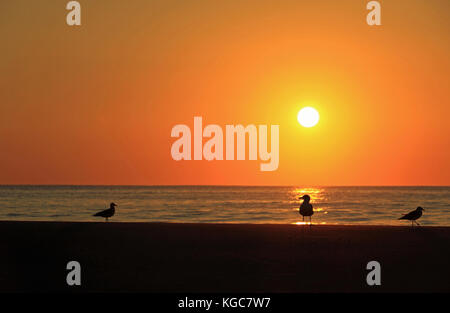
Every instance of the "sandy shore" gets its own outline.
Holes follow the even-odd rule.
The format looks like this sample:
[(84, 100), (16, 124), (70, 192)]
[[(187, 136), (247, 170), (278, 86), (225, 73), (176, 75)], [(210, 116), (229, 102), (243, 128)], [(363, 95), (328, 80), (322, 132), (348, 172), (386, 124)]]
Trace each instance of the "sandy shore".
[[(0, 291), (129, 291), (152, 292), (356, 292), (432, 292), (450, 292), (450, 227), (423, 227), (419, 228), (371, 226), (315, 226), (277, 225), (129, 223), (9, 222), (0, 222)], [(72, 260), (80, 262), (82, 269), (82, 286), (69, 288), (66, 283), (66, 263)], [(371, 259), (381, 263), (382, 286), (370, 287), (366, 285), (366, 265)]]

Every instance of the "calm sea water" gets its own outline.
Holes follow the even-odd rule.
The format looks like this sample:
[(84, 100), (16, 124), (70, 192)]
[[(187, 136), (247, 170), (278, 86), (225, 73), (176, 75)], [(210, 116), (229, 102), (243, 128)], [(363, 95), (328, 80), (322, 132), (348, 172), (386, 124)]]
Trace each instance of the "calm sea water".
[(242, 187), (210, 186), (0, 186), (0, 220), (47, 221), (102, 221), (102, 219), (91, 215), (98, 211), (107, 208), (110, 202), (118, 203), (116, 214), (111, 221), (166, 222), (237, 223), (301, 223), (301, 217), (298, 212), (300, 195), (307, 194), (311, 196), (315, 212), (313, 222), (320, 224), (357, 224), (390, 225), (408, 225), (408, 222), (396, 220), (401, 215), (421, 206), (425, 209), (424, 214), (420, 221), (422, 225), (441, 225), (450, 226), (450, 187), (317, 187), (313, 188), (299, 187)]

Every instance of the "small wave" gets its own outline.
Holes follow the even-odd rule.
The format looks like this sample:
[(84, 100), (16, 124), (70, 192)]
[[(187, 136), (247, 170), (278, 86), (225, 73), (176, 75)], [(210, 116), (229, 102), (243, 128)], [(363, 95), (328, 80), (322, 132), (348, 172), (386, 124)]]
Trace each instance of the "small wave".
[(24, 214), (16, 213), (8, 213), (5, 215), (11, 217), (24, 216)]

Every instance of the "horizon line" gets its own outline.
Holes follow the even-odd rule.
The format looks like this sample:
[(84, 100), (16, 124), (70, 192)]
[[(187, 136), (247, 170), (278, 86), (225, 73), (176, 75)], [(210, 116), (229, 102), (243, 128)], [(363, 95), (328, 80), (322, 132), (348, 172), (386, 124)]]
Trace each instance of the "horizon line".
[(297, 187), (302, 186), (306, 188), (311, 187), (311, 188), (316, 187), (450, 187), (450, 185), (255, 185), (223, 184), (224, 185), (212, 184), (209, 185), (205, 184), (151, 184), (147, 185), (143, 184), (0, 184), (0, 187), (9, 186), (62, 186), (60, 187), (69, 186), (74, 186), (97, 187)]

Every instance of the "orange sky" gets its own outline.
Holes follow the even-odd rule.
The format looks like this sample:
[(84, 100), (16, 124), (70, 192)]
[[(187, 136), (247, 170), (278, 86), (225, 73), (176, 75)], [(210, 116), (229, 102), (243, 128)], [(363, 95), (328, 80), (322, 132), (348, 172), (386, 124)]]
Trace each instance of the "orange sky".
[[(449, 66), (450, 4), (448, 0), (413, 1), (409, 0), (382, 1), (382, 26), (372, 28), (366, 24), (366, 1), (235, 0), (219, 1), (143, 1), (80, 0), (82, 8), (82, 24), (79, 28), (66, 26), (65, 1), (30, 1), (14, 0), (0, 3), (0, 184), (233, 184), (256, 185), (450, 185), (450, 129)], [(259, 171), (260, 161), (173, 161), (171, 155), (171, 128), (177, 124), (187, 124), (193, 129), (193, 116), (202, 116), (204, 124), (276, 124), (280, 125), (280, 165), (274, 173)], [(301, 127), (296, 120), (297, 111), (305, 105), (316, 107), (321, 115), (319, 125), (309, 129)]]

